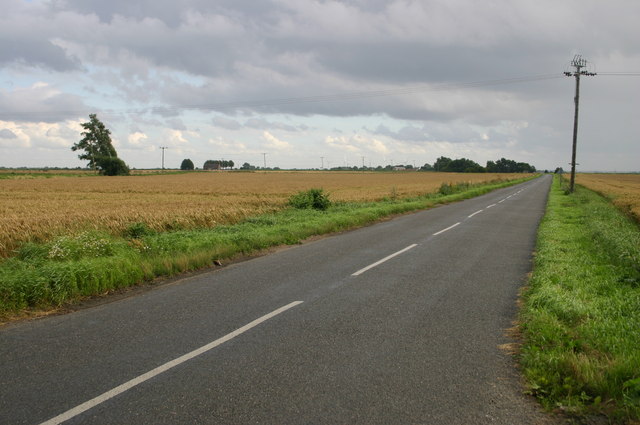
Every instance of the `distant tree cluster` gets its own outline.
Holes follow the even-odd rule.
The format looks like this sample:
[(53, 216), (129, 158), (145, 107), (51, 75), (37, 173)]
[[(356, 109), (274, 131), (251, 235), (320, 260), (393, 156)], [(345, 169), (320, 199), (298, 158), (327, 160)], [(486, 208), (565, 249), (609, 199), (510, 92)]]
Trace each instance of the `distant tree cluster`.
[(502, 158), (496, 161), (487, 161), (486, 168), (474, 161), (466, 158), (454, 159), (442, 156), (434, 162), (433, 166), (426, 164), (420, 170), (427, 171), (470, 173), (481, 173), (485, 172), (496, 173), (531, 173), (536, 172), (536, 168), (529, 164), (506, 159)]
[(72, 151), (80, 150), (84, 152), (78, 155), (79, 159), (89, 161), (89, 167), (104, 175), (112, 176), (117, 175), (128, 175), (130, 170), (123, 160), (119, 158), (110, 138), (111, 133), (102, 122), (98, 119), (96, 114), (89, 114), (90, 121), (81, 124), (84, 130), (81, 134), (83, 138), (71, 147)]
[(474, 161), (466, 158), (454, 159), (446, 157), (439, 157), (433, 165), (434, 171), (445, 172), (472, 173), (478, 173), (485, 172), (485, 169), (480, 165)]
[(486, 165), (486, 172), (497, 173), (531, 173), (536, 172), (536, 168), (527, 163), (510, 160), (503, 158), (494, 162), (489, 160)]
[(232, 169), (235, 165), (233, 161), (231, 160), (206, 160), (203, 166), (203, 170), (213, 170)]
[(183, 170), (194, 170), (194, 164), (191, 159), (184, 159), (181, 164), (180, 169)]

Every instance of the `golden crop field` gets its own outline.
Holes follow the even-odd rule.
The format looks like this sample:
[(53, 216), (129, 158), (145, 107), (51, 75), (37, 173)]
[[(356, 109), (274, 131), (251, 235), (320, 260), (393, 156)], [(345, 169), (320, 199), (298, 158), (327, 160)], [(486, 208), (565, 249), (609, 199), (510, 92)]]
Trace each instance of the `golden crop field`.
[(62, 234), (72, 234), (91, 229), (106, 230), (118, 235), (133, 223), (143, 222), (153, 230), (189, 229), (234, 223), (250, 216), (282, 209), (291, 194), (312, 188), (323, 188), (333, 201), (371, 201), (391, 197), (409, 197), (436, 191), (442, 183), (478, 182), (525, 177), (521, 174), (471, 174), (408, 172), (388, 173), (355, 172), (192, 172), (194, 173), (113, 177), (90, 176), (80, 177), (18, 178), (0, 180), (0, 256), (7, 257), (24, 241), (45, 241)]
[(636, 220), (640, 221), (640, 174), (582, 174), (580, 173), (576, 175), (576, 182), (609, 198), (619, 208), (630, 213)]

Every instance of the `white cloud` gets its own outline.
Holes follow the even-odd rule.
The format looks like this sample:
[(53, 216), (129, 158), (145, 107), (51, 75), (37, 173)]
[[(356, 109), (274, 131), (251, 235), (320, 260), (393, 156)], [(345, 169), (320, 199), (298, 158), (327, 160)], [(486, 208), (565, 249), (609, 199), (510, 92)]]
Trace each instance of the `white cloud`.
[(0, 138), (0, 146), (4, 147), (15, 148), (27, 148), (32, 146), (31, 139), (22, 128), (17, 126), (16, 123), (12, 122), (0, 121), (0, 126), (2, 130), (3, 137)]
[(243, 143), (235, 141), (231, 141), (225, 140), (219, 136), (215, 138), (211, 138), (208, 140), (208, 144), (213, 146), (219, 150), (225, 153), (233, 152), (236, 153), (243, 153), (248, 151), (247, 146)]
[(324, 143), (332, 148), (351, 153), (370, 153), (384, 155), (390, 153), (390, 149), (385, 143), (378, 139), (364, 136), (360, 134), (355, 134), (351, 136), (327, 136)]
[(325, 144), (329, 146), (330, 148), (342, 151), (350, 152), (354, 153), (359, 151), (360, 149), (352, 143), (352, 141), (349, 137), (343, 136), (327, 136), (325, 139)]
[(139, 132), (135, 132), (131, 134), (130, 134), (127, 139), (130, 145), (139, 146), (144, 140), (148, 139), (148, 137), (145, 133)]
[(172, 146), (176, 146), (190, 143), (184, 136), (183, 132), (179, 130), (171, 129), (165, 130), (165, 135), (164, 139), (166, 143)]
[(266, 146), (273, 149), (280, 150), (289, 150), (292, 148), (291, 144), (285, 141), (279, 139), (267, 131), (263, 131), (263, 137), (267, 142)]

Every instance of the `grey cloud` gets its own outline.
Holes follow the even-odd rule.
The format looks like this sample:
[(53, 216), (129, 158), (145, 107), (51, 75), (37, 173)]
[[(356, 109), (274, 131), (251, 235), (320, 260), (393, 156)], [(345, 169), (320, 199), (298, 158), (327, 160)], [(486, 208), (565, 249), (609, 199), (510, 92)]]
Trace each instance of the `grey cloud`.
[(233, 130), (239, 130), (243, 127), (238, 121), (220, 116), (216, 116), (212, 119), (212, 123), (217, 127), (226, 128), (224, 129)]
[[(423, 140), (467, 141), (487, 137), (491, 140), (527, 139), (530, 145), (550, 147), (570, 129), (573, 83), (560, 75), (573, 54), (579, 52), (598, 65), (597, 71), (635, 71), (640, 65), (640, 49), (636, 19), (640, 12), (640, 3), (621, 0), (585, 5), (578, 0), (528, 3), (503, 0), (488, 3), (468, 1), (347, 0), (302, 2), (295, 0), (260, 1), (154, 0), (53, 0), (49, 2), (9, 1), (0, 20), (0, 64), (32, 72), (46, 82), (83, 67), (82, 82), (92, 103), (106, 99), (148, 110), (154, 105), (158, 107), (141, 118), (166, 124), (169, 118), (188, 119), (191, 110), (220, 113), (212, 124), (228, 129), (259, 128), (292, 131), (305, 130), (298, 123), (267, 121), (260, 116), (274, 114), (301, 117), (380, 117), (380, 123), (399, 118), (406, 126), (383, 125), (372, 131), (398, 140), (419, 143)], [(90, 112), (78, 96), (35, 88), (20, 94), (0, 90), (0, 113), (4, 119), (53, 121), (74, 115), (66, 111)], [(617, 122), (615, 139), (610, 133), (608, 139), (632, 140), (637, 131), (621, 120), (625, 109), (634, 110), (629, 100), (637, 97), (629, 90), (619, 90), (606, 108), (608, 115)], [(631, 88), (630, 78), (617, 84), (600, 77), (584, 85), (584, 117), (580, 125), (607, 128), (600, 120), (589, 120), (589, 95), (606, 96), (614, 84)], [(469, 87), (462, 85), (443, 88), (438, 85), (554, 73), (561, 79)], [(502, 123), (533, 122), (537, 126), (510, 132)], [(349, 94), (406, 89), (403, 95), (371, 96)], [(40, 68), (57, 71), (40, 75)], [(606, 137), (595, 128), (590, 133)]]
[(53, 127), (46, 131), (46, 136), (48, 137), (61, 138), (69, 140), (72, 140), (80, 137), (78, 132), (68, 127), (64, 126), (59, 128)]
[[(60, 26), (74, 16), (78, 27), (73, 31), (57, 27), (62, 39), (79, 46), (78, 54), (85, 60), (109, 66), (113, 64), (140, 77), (143, 83), (117, 82), (120, 76), (114, 76), (113, 84), (134, 101), (149, 101), (151, 92), (175, 106), (211, 105), (211, 109), (224, 112), (255, 111), (259, 113), (318, 114), (334, 116), (349, 116), (382, 113), (398, 118), (443, 120), (454, 119), (454, 113), (420, 105), (420, 98), (400, 99), (394, 96), (373, 99), (330, 102), (298, 101), (294, 98), (397, 86), (477, 81), (514, 76), (561, 71), (573, 46), (597, 40), (591, 32), (570, 31), (594, 19), (588, 12), (576, 12), (575, 22), (567, 24), (562, 19), (572, 8), (559, 5), (554, 16), (526, 15), (531, 11), (522, 5), (506, 1), (491, 9), (474, 3), (445, 5), (441, 2), (363, 1), (359, 0), (305, 4), (291, 1), (247, 3), (228, 0), (213, 2), (198, 0), (178, 2), (167, 1), (113, 2), (69, 0), (53, 2), (48, 12)], [(188, 88), (174, 80), (158, 81), (145, 73), (146, 67), (162, 66), (157, 72), (181, 71), (205, 79), (203, 86)], [(518, 94), (554, 95), (532, 84), (500, 88)], [(295, 101), (269, 103), (264, 100), (288, 98)], [(462, 7), (470, 9), (471, 13), (460, 13)], [(564, 37), (553, 36), (548, 31), (555, 31)]]
[(185, 131), (187, 130), (187, 127), (181, 119), (176, 118), (174, 119), (167, 120), (167, 123), (169, 127), (176, 130)]
[(15, 133), (8, 129), (1, 129), (0, 132), (0, 138), (5, 139), (13, 139), (17, 138), (17, 135)]
[(212, 123), (216, 126), (230, 130), (239, 130), (245, 128), (249, 128), (261, 130), (271, 130), (275, 129), (291, 132), (303, 131), (309, 128), (305, 125), (295, 126), (280, 122), (270, 121), (263, 118), (255, 118), (255, 117), (247, 119), (243, 124), (236, 120), (217, 115), (212, 119)]
[(252, 118), (245, 121), (245, 126), (252, 128), (259, 129), (273, 129), (282, 130), (290, 132), (294, 132), (299, 131), (299, 128), (288, 124), (277, 122), (271, 122), (262, 118)]
[(111, 0), (107, 2), (100, 0), (53, 0), (51, 9), (58, 11), (72, 10), (87, 14), (96, 14), (102, 22), (108, 23), (118, 16), (124, 16), (139, 19), (150, 17), (160, 20), (172, 28), (180, 25), (186, 13), (193, 10), (208, 13), (222, 13), (247, 18), (263, 16), (273, 9), (275, 3), (268, 0), (257, 2), (239, 2), (235, 0), (218, 0), (214, 1), (204, 0), (183, 0), (178, 2), (173, 0), (138, 0), (134, 2), (127, 0)]
[(74, 119), (88, 114), (89, 109), (84, 103), (81, 98), (75, 95), (62, 92), (47, 85), (36, 85), (30, 88), (22, 88), (11, 91), (4, 91), (0, 90), (0, 115), (5, 120), (9, 120), (21, 122), (56, 122), (63, 121), (67, 119)]
[(163, 106), (158, 106), (157, 107), (153, 107), (150, 111), (154, 114), (156, 114), (164, 118), (175, 117), (179, 116), (182, 112), (179, 108)]
[(406, 141), (422, 141), (430, 139), (427, 131), (425, 127), (420, 128), (412, 125), (406, 126), (395, 132), (390, 130), (389, 128), (382, 124), (380, 124), (374, 131), (366, 130), (376, 134), (383, 135), (397, 140)]
[(46, 40), (37, 40), (23, 39), (19, 42), (10, 39), (4, 35), (0, 35), (0, 60), (0, 64), (5, 66), (13, 64), (18, 64), (36, 67), (49, 68), (58, 71), (67, 71), (76, 70), (80, 68), (78, 61), (67, 57), (66, 52), (61, 48)]
[(43, 5), (26, 2), (10, 2), (10, 4), (3, 4), (3, 13), (0, 19), (0, 65), (8, 66), (15, 64), (32, 67), (39, 67), (61, 72), (80, 69), (80, 65), (77, 59), (69, 56), (66, 51), (52, 41), (53, 37), (50, 15)]

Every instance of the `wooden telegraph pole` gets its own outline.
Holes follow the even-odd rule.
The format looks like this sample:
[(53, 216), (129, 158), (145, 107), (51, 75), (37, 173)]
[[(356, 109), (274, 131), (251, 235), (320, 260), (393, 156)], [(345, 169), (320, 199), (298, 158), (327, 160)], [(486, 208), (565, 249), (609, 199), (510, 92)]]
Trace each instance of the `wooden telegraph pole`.
[(578, 125), (579, 103), (580, 75), (593, 76), (597, 74), (582, 69), (587, 66), (587, 61), (580, 56), (582, 55), (575, 55), (570, 65), (575, 68), (575, 72), (565, 72), (564, 75), (571, 77), (571, 76), (575, 77), (576, 82), (575, 99), (574, 97), (575, 105), (572, 151), (570, 188), (570, 192), (574, 193), (576, 160), (577, 136)]

